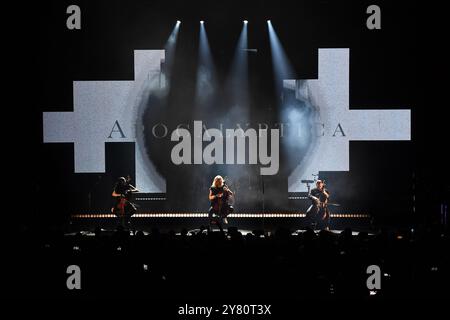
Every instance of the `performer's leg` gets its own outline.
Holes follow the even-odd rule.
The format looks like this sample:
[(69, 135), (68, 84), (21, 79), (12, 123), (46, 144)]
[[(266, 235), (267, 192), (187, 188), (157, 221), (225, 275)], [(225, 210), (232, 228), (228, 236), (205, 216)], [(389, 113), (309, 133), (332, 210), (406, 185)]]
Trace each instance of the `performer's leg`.
[(134, 204), (130, 202), (128, 202), (125, 208), (124, 221), (124, 227), (129, 228), (131, 227), (131, 218), (137, 211), (137, 210)]
[(312, 223), (311, 218), (313, 205), (309, 205), (311, 206), (307, 209), (305, 217), (306, 226), (309, 227), (311, 227)]
[(311, 205), (308, 209), (306, 215), (307, 226), (315, 230), (317, 225), (317, 216), (319, 212), (320, 208), (317, 206)]
[(329, 230), (330, 218), (330, 212), (328, 208), (326, 208), (325, 211), (324, 220), (323, 218), (324, 226), (325, 230)]
[(221, 220), (224, 224), (228, 224), (227, 216), (233, 212), (234, 210), (234, 208), (232, 206), (228, 205), (226, 205), (223, 209), (220, 216), (224, 218), (220, 218)]
[(222, 222), (220, 218), (216, 220), (217, 222), (218, 227), (221, 233), (225, 232), (223, 231)]
[(321, 230), (327, 230), (329, 229), (328, 224), (328, 220), (329, 220), (327, 208), (320, 208), (317, 217), (319, 228)]
[(113, 209), (113, 213), (116, 217), (117, 225), (117, 227), (125, 225), (123, 223), (123, 215), (121, 214), (121, 210), (120, 210), (116, 208)]
[(125, 214), (123, 220), (123, 225), (125, 229), (130, 229), (131, 223), (130, 224), (131, 215), (127, 214)]
[(210, 207), (208, 214), (208, 232), (212, 231), (212, 225), (214, 221), (214, 216), (213, 218), (214, 212), (213, 207)]

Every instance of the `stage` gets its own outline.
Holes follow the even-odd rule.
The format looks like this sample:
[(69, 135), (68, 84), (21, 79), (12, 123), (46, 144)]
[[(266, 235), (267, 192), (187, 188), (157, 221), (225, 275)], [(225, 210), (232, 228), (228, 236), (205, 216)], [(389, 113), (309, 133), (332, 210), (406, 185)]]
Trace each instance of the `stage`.
[[(167, 232), (171, 231), (177, 233), (188, 230), (192, 230), (203, 227), (208, 228), (210, 222), (208, 218), (208, 214), (204, 212), (186, 212), (182, 213), (178, 212), (148, 212), (146, 213), (137, 213), (130, 220), (130, 229), (146, 232), (151, 232), (152, 229), (157, 229), (163, 232)], [(232, 228), (245, 231), (245, 233), (256, 230), (259, 232), (272, 233), (279, 228), (283, 228), (291, 230), (295, 230), (308, 227), (308, 223), (305, 217), (305, 213), (297, 212), (275, 212), (261, 213), (256, 212), (252, 213), (234, 213), (229, 215), (228, 220), (228, 224), (223, 225), (224, 229)], [(115, 230), (121, 223), (119, 218), (112, 214), (104, 213), (84, 213), (82, 214), (74, 214), (65, 224), (64, 230), (71, 233), (81, 231), (92, 231), (96, 228), (103, 228), (106, 230)], [(330, 229), (341, 230), (348, 228), (352, 228), (359, 231), (374, 231), (381, 227), (374, 223), (373, 218), (366, 214), (356, 214), (331, 214)]]

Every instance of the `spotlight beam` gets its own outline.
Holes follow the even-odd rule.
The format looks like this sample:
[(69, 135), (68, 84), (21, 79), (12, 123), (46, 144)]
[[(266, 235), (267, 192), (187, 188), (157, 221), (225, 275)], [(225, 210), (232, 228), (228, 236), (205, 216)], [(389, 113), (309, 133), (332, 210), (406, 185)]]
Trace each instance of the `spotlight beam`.
[(269, 37), (272, 57), (272, 61), (274, 72), (275, 82), (276, 80), (275, 86), (278, 93), (281, 93), (282, 88), (283, 84), (283, 80), (288, 79), (293, 79), (295, 74), (288, 58), (278, 37), (274, 29), (270, 20), (267, 21), (268, 27)]
[(169, 81), (170, 82), (171, 71), (172, 71), (174, 55), (178, 36), (179, 31), (180, 27), (181, 21), (178, 20), (175, 25), (169, 37), (166, 42), (165, 47), (165, 73), (166, 77)]
[(214, 77), (215, 70), (211, 52), (205, 26), (203, 19), (200, 23), (199, 45), (198, 66), (197, 72), (196, 93), (196, 104), (202, 105), (206, 103), (213, 95), (215, 91), (215, 75)]
[(227, 89), (232, 99), (232, 103), (241, 107), (241, 109), (248, 104), (248, 52), (251, 52), (252, 49), (248, 49), (248, 25), (245, 20), (244, 20), (240, 36), (237, 44), (232, 63), (231, 70), (227, 83)]

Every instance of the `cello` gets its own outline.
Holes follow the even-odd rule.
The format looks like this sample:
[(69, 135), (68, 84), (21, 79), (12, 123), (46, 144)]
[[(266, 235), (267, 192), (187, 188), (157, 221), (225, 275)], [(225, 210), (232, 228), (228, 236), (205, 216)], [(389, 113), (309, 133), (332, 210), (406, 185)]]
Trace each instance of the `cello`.
[(229, 189), (227, 185), (224, 184), (223, 187), (219, 188), (218, 192), (215, 195), (215, 201), (212, 202), (212, 208), (215, 214), (221, 218), (226, 218), (229, 214), (233, 212), (233, 207), (230, 205), (229, 200), (232, 195), (233, 197), (233, 192)]

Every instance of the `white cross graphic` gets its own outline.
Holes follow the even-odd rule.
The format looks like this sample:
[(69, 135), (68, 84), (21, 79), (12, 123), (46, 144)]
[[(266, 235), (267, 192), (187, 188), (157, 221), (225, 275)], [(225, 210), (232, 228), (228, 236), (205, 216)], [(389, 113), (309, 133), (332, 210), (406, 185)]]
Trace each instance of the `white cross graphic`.
[[(301, 180), (310, 180), (313, 174), (317, 174), (321, 171), (349, 171), (349, 141), (399, 140), (410, 140), (411, 122), (410, 110), (349, 110), (349, 49), (319, 49), (318, 79), (303, 81), (301, 89), (297, 84), (296, 80), (284, 80), (284, 87), (296, 90), (296, 95), (309, 100), (318, 112), (317, 123), (323, 124), (324, 130), (323, 134), (317, 137), (304, 160), (295, 168), (288, 178), (288, 192), (307, 192), (306, 185)], [(333, 136), (339, 123), (343, 129), (345, 136), (338, 132)]]
[[(144, 146), (138, 131), (144, 129), (136, 123), (140, 119), (141, 105), (152, 91), (158, 90), (164, 87), (164, 80), (161, 75), (161, 63), (164, 58), (164, 50), (134, 50), (134, 81), (73, 81), (73, 112), (43, 112), (43, 139), (45, 143), (74, 143), (75, 173), (100, 173), (105, 172), (105, 143), (124, 142), (138, 142), (135, 147), (136, 167), (136, 185), (144, 192), (165, 192), (165, 180), (157, 174), (145, 153)], [(110, 133), (114, 127), (117, 121), (125, 137), (119, 132)]]

